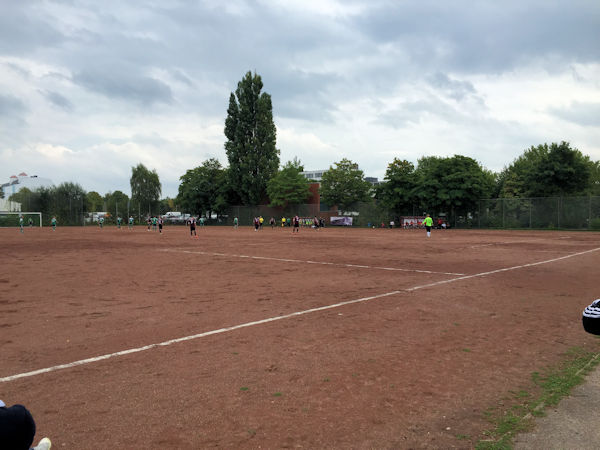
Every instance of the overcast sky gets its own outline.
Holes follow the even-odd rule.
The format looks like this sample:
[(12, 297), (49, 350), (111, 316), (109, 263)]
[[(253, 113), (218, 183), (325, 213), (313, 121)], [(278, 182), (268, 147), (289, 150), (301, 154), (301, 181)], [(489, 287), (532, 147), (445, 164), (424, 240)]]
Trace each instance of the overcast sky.
[(600, 160), (600, 2), (596, 0), (476, 1), (402, 0), (283, 0), (279, 1), (69, 0), (0, 0), (0, 183), (23, 171), (60, 182), (73, 181), (102, 194), (119, 189), (128, 194), (131, 168), (140, 162), (159, 173), (165, 196), (176, 196), (179, 177), (212, 156), (227, 165), (223, 132), (229, 96), (248, 70), (258, 73), (272, 99), (281, 164), (298, 156), (307, 170), (324, 169), (345, 157), (357, 162), (366, 175), (384, 178), (386, 167), (395, 157), (415, 162), (422, 156), (470, 155), (490, 170), (499, 171), (530, 146), (565, 140), (595, 160)]

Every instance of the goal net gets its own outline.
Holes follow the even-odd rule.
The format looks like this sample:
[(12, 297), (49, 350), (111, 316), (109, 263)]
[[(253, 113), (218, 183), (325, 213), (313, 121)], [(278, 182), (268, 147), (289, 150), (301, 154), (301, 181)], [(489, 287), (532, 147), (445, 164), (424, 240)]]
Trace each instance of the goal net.
[(19, 227), (20, 223), (20, 217), (23, 216), (23, 225), (26, 227), (42, 227), (42, 212), (16, 212), (0, 211), (0, 227)]

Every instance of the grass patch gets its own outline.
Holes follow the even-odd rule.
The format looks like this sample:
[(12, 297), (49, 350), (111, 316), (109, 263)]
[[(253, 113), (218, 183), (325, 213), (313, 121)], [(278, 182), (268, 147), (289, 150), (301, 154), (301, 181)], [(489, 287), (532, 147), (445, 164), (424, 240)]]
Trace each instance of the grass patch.
[(512, 448), (512, 441), (516, 434), (528, 430), (533, 424), (531, 418), (544, 415), (544, 408), (557, 405), (561, 399), (569, 395), (572, 389), (583, 381), (584, 375), (593, 369), (600, 361), (595, 354), (578, 347), (569, 349), (563, 362), (555, 366), (546, 368), (541, 372), (534, 372), (531, 379), (538, 389), (539, 394), (533, 395), (524, 390), (511, 391), (513, 406), (506, 405), (498, 409), (491, 409), (485, 412), (486, 418), (495, 425), (492, 429), (484, 431), (484, 435), (489, 439), (480, 440), (475, 447), (478, 450), (508, 450)]
[(249, 389), (249, 387), (242, 387), (241, 386), (240, 391), (248, 391)]
[(282, 395), (282, 393), (280, 392), (276, 392), (272, 395), (275, 397), (281, 397)]

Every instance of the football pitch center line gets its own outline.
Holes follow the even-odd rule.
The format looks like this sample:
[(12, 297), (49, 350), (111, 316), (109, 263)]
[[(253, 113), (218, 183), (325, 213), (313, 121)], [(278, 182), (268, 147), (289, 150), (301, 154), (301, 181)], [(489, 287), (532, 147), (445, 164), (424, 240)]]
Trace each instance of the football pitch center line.
[(468, 275), (398, 290), (376, 295), (341, 302), (282, 315), (213, 330), (193, 335), (182, 337), (144, 346), (98, 356), (27, 372), (8, 376), (0, 378), (0, 383), (3, 383), (56, 371), (93, 363), (157, 348), (169, 346), (177, 343), (194, 340), (208, 336), (225, 333), (241, 329), (318, 312), (324, 311), (353, 304), (360, 303), (409, 292), (464, 280), (546, 264), (598, 251), (600, 247), (547, 260), (530, 263)]
[(215, 252), (208, 252), (197, 250), (167, 249), (163, 249), (158, 251), (172, 252), (176, 252), (192, 254), (199, 254), (208, 256), (231, 257), (244, 259), (267, 260), (283, 262), (288, 262), (335, 266), (342, 267), (363, 268), (368, 269), (394, 271), (434, 274), (457, 276), (462, 276), (466, 274), (462, 273), (441, 272), (425, 270), (385, 267), (342, 263), (326, 262), (307, 260), (298, 260), (294, 259), (246, 255), (232, 254), (227, 254)]

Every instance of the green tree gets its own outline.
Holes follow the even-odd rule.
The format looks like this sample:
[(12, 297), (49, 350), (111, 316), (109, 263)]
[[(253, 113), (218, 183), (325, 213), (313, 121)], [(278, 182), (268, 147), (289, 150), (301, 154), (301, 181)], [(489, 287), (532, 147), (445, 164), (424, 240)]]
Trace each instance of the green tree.
[(297, 205), (306, 202), (310, 196), (309, 181), (301, 174), (303, 167), (298, 159), (294, 157), (294, 160), (286, 163), (282, 168), (267, 184), (267, 191), (270, 201), (270, 206), (275, 207), (279, 206), (286, 207), (289, 205)]
[(357, 167), (359, 165), (345, 158), (335, 164), (335, 168), (331, 167), (323, 174), (321, 182), (320, 192), (323, 202), (329, 205), (337, 205), (342, 211), (346, 211), (357, 202), (370, 200), (370, 193), (372, 186), (370, 183), (364, 180), (364, 173)]
[(153, 209), (157, 209), (158, 202), (161, 192), (161, 184), (156, 170), (149, 171), (141, 162), (137, 167), (132, 167), (132, 174), (130, 179), (130, 183), (133, 203), (138, 206), (138, 211), (142, 211), (144, 213), (152, 214)]
[(388, 165), (383, 183), (377, 188), (377, 198), (382, 207), (396, 215), (403, 215), (412, 213), (412, 207), (415, 202), (415, 198), (416, 178), (414, 165), (410, 161), (395, 159)]
[(529, 148), (501, 173), (498, 180), (501, 184), (500, 193), (501, 197), (545, 197), (581, 194), (589, 190), (591, 177), (594, 167), (588, 156), (584, 156), (579, 150), (570, 147), (568, 142), (564, 141), (560, 143), (544, 144)]
[(49, 194), (51, 198), (51, 208), (46, 221), (48, 222), (52, 216), (56, 216), (63, 224), (76, 225), (83, 225), (84, 215), (87, 209), (86, 192), (79, 184), (70, 182), (65, 182), (49, 190)]
[(195, 168), (187, 171), (184, 175), (180, 177), (180, 183), (178, 191), (177, 201), (185, 211), (195, 214), (211, 216), (214, 213), (222, 213), (227, 204), (226, 199), (226, 194), (227, 184), (226, 173), (217, 159), (212, 158), (203, 162), (201, 166)]
[(224, 131), (227, 139), (225, 148), (229, 163), (230, 186), (237, 192), (242, 203), (248, 205), (255, 205), (260, 203), (265, 196), (267, 183), (275, 174), (279, 166), (279, 151), (276, 147), (276, 129), (273, 119), (271, 95), (261, 92), (263, 85), (260, 75), (247, 72), (243, 79), (239, 82), (235, 94), (231, 92)]
[(87, 211), (94, 212), (103, 211), (104, 205), (104, 200), (97, 191), (91, 191), (87, 193), (86, 198)]
[(416, 194), (420, 201), (420, 206), (432, 214), (447, 213), (453, 216), (457, 209), (464, 214), (475, 211), (478, 207), (479, 199), (489, 197), (494, 188), (495, 179), (493, 173), (484, 169), (477, 161), (472, 158), (460, 155), (456, 155), (452, 157), (424, 157), (419, 159), (416, 171), (417, 181)]
[(107, 193), (105, 197), (106, 211), (110, 213), (116, 220), (117, 216), (126, 217), (130, 200), (126, 194), (119, 190)]
[(37, 204), (37, 200), (38, 194), (25, 187), (24, 187), (15, 193), (10, 195), (8, 198), (9, 201), (19, 203), (21, 204), (21, 211), (41, 211), (35, 208), (39, 206)]
[(172, 198), (166, 197), (168, 198), (161, 199), (159, 203), (159, 215), (163, 215), (170, 211), (176, 211), (176, 200)]
[(595, 162), (590, 162), (590, 179), (588, 193), (591, 195), (596, 196), (600, 195), (600, 160)]

